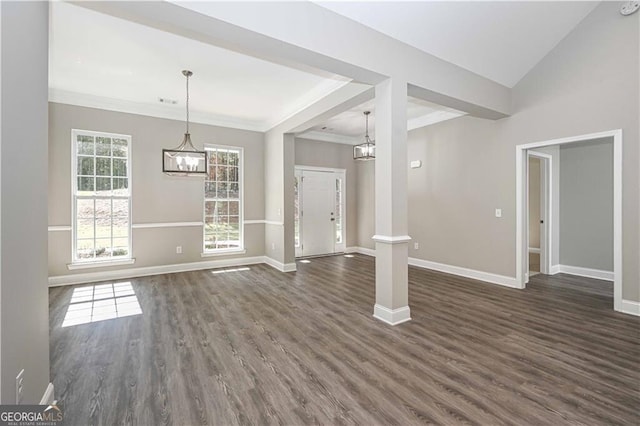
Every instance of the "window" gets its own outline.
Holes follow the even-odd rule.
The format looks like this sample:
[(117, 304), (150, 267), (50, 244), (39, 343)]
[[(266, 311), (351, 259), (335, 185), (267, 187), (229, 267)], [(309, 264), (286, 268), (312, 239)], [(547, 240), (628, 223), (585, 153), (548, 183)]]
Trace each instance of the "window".
[(336, 234), (335, 239), (335, 243), (338, 245), (343, 243), (343, 209), (344, 205), (343, 194), (343, 182), (341, 178), (336, 178), (335, 193), (335, 230)]
[(204, 238), (203, 247), (205, 253), (243, 250), (243, 229), (242, 222), (243, 218), (242, 191), (242, 149), (216, 146), (207, 146), (208, 157), (207, 174), (204, 185)]
[(130, 175), (130, 136), (77, 130), (73, 130), (73, 240), (73, 263), (86, 262), (97, 262), (131, 258), (131, 225), (130, 214), (131, 208)]
[[(299, 176), (296, 175), (294, 179), (294, 240), (296, 248), (300, 247), (301, 242), (300, 241), (300, 195), (299, 180)], [(297, 169), (295, 173), (298, 173)]]

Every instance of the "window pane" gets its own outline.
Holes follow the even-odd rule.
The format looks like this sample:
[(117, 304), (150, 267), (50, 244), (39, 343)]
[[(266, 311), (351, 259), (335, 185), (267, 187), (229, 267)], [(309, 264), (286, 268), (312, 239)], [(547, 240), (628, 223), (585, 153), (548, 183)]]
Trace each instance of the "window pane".
[(100, 217), (96, 218), (95, 225), (96, 238), (111, 238), (111, 217), (107, 216), (108, 217)]
[(99, 217), (110, 217), (111, 215), (111, 203), (112, 203), (110, 199), (96, 199), (95, 202), (96, 216)]
[(101, 176), (111, 176), (111, 159), (109, 158), (96, 158), (96, 175)]
[(111, 187), (111, 178), (107, 177), (108, 178), (97, 177), (96, 180), (96, 190), (99, 194), (97, 195), (110, 195)]
[(126, 177), (127, 175), (127, 163), (126, 159), (113, 159), (113, 176), (122, 176)]
[(216, 173), (215, 180), (218, 182), (226, 181), (227, 179), (227, 167), (225, 166), (217, 166), (216, 169)]
[(77, 153), (81, 155), (94, 155), (94, 138), (91, 136), (81, 135), (77, 135)]
[(96, 155), (109, 156), (111, 155), (111, 138), (107, 137), (96, 137)]
[(92, 258), (94, 253), (94, 239), (88, 240), (78, 240), (76, 245), (77, 251), (77, 258), (81, 259), (85, 259)]
[(129, 223), (127, 218), (113, 218), (113, 237), (127, 237), (129, 232)]
[(94, 199), (78, 199), (76, 205), (76, 213), (77, 217), (82, 218), (94, 218)]
[(112, 153), (114, 157), (127, 157), (128, 151), (127, 144), (127, 140), (125, 139), (113, 138), (112, 141)]
[(78, 177), (77, 181), (78, 189), (77, 188), (78, 194), (79, 195), (85, 195), (92, 194), (94, 191), (94, 178), (92, 177)]
[(233, 182), (238, 182), (239, 178), (238, 169), (237, 167), (229, 167), (228, 172), (228, 181)]
[(228, 161), (229, 165), (236, 166), (240, 165), (239, 164), (239, 156), (237, 152), (229, 152), (228, 155)]
[(113, 215), (119, 217), (124, 217), (128, 218), (129, 214), (129, 200), (125, 199), (114, 199), (112, 203), (113, 207)]
[(205, 182), (205, 198), (214, 198), (215, 196), (216, 186), (215, 182)]
[(237, 183), (231, 183), (229, 184), (228, 185), (229, 195), (227, 196), (231, 199), (235, 199), (239, 198), (239, 184)]
[(78, 239), (94, 238), (94, 218), (79, 218), (76, 222), (76, 235)]
[(217, 156), (218, 160), (218, 164), (226, 165), (228, 160), (228, 157), (227, 152), (219, 151), (218, 150)]
[(229, 215), (239, 216), (239, 201), (229, 201), (228, 206)]
[(128, 195), (128, 179), (126, 178), (113, 178), (112, 182), (113, 186), (114, 195), (121, 196)]
[(77, 171), (78, 175), (87, 175), (91, 176), (94, 175), (94, 157), (85, 157), (79, 156), (78, 158)]
[(110, 257), (111, 253), (111, 239), (109, 238), (107, 239), (96, 239), (95, 246), (95, 258), (106, 258)]
[(217, 190), (216, 195), (217, 193), (217, 198), (221, 198), (226, 199), (228, 196), (227, 187), (227, 183), (225, 182), (218, 182), (217, 185)]

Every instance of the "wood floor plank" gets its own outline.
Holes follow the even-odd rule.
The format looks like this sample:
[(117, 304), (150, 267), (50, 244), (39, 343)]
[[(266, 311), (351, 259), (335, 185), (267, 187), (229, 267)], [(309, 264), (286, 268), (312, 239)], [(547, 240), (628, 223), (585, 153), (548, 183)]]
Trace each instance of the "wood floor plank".
[(326, 424), (365, 425), (463, 424), (497, 425), (640, 424), (640, 318), (613, 312), (611, 283), (561, 274), (554, 276), (534, 275), (526, 290), (509, 289), (456, 276), (410, 267), (409, 291), (412, 321), (393, 328), (373, 319), (375, 260), (367, 256), (311, 258), (311, 263), (298, 264), (298, 272), (285, 274), (265, 265), (253, 265), (242, 271), (209, 270), (129, 279), (143, 314), (62, 327), (74, 291), (91, 285), (50, 288), (51, 376), (68, 425), (231, 425), (235, 424), (276, 425)]

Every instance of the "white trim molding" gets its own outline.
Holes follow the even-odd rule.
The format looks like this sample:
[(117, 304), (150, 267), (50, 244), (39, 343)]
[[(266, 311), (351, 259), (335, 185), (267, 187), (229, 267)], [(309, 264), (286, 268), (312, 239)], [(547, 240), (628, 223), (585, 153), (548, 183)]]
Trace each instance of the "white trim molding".
[(52, 226), (48, 226), (48, 232), (68, 231), (71, 231), (72, 227), (69, 225), (50, 225)]
[(203, 222), (163, 222), (159, 223), (146, 223), (132, 224), (133, 229), (158, 228), (162, 228), (185, 227), (198, 227), (203, 226)]
[(410, 310), (409, 306), (405, 306), (400, 308), (390, 309), (378, 304), (374, 304), (374, 310), (373, 317), (390, 325), (394, 326), (411, 320), (410, 314)]
[(232, 255), (245, 254), (246, 253), (246, 249), (239, 248), (235, 248), (233, 249), (219, 249), (218, 251), (210, 252), (205, 252), (201, 253), (201, 257), (203, 258), (212, 257), (227, 256)]
[(218, 268), (240, 266), (263, 263), (267, 263), (262, 255), (254, 257), (250, 257), (214, 260), (207, 261), (145, 267), (131, 268), (105, 271), (81, 273), (69, 275), (53, 276), (48, 278), (49, 287), (87, 283), (110, 280), (128, 279), (130, 278), (162, 274), (202, 270)]
[(529, 247), (528, 250), (529, 253), (535, 254), (539, 254), (541, 253), (541, 249), (539, 248), (533, 247)]
[(255, 224), (266, 224), (266, 221), (264, 220), (245, 220), (242, 222), (246, 225)]
[(375, 235), (371, 238), (377, 243), (392, 244), (397, 244), (406, 243), (410, 241), (411, 237), (407, 235), (395, 236)]
[(293, 272), (297, 271), (297, 267), (295, 262), (286, 264), (280, 262), (274, 259), (267, 256), (264, 256), (264, 262), (268, 265), (281, 272)]
[(612, 281), (614, 280), (614, 273), (611, 271), (599, 270), (581, 267), (572, 266), (566, 265), (557, 265), (557, 273), (563, 273), (578, 276), (597, 279), (601, 280)]
[(409, 265), (441, 272), (473, 279), (503, 286), (513, 288), (521, 288), (515, 278), (476, 270), (450, 265), (414, 258), (409, 258)]
[(53, 383), (49, 383), (40, 401), (40, 405), (52, 405), (54, 402), (54, 387)]
[(284, 222), (280, 221), (278, 221), (264, 220), (264, 223), (268, 225), (280, 226), (284, 226)]
[(549, 275), (554, 275), (560, 273), (560, 265), (552, 265), (549, 271)]
[(622, 299), (621, 307), (620, 312), (623, 313), (632, 315), (636, 316), (640, 316), (640, 302)]

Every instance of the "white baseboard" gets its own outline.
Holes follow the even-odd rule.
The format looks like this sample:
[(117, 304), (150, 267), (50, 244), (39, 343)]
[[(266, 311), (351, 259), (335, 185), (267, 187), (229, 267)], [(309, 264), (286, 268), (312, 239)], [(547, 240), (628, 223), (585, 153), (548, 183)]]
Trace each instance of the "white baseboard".
[(400, 308), (394, 309), (390, 309), (376, 303), (374, 307), (374, 312), (373, 316), (377, 319), (391, 325), (397, 325), (411, 320), (410, 314), (410, 310), (409, 306), (405, 306)]
[(94, 272), (56, 276), (48, 277), (49, 287), (69, 285), (111, 280), (125, 279), (144, 276), (191, 271), (256, 264), (263, 263), (268, 263), (263, 255), (253, 257), (245, 257), (229, 259), (222, 259), (198, 262), (133, 268)]
[(375, 257), (375, 249), (371, 249), (362, 247), (354, 246), (356, 247), (347, 247), (345, 251), (347, 253), (357, 253), (361, 254)]
[(572, 275), (603, 280), (610, 281), (614, 281), (614, 273), (610, 271), (599, 270), (587, 268), (564, 265), (557, 265), (558, 271), (560, 273), (564, 273)]
[(409, 265), (427, 269), (434, 270), (451, 274), (465, 277), (500, 285), (513, 288), (520, 288), (515, 278), (466, 268), (433, 262), (415, 258), (409, 258)]
[(633, 301), (629, 300), (624, 300), (623, 298), (621, 307), (620, 312), (627, 314), (638, 316), (640, 316), (640, 302)]
[(549, 275), (554, 275), (560, 273), (560, 265), (552, 265), (549, 272)]
[(54, 385), (51, 383), (49, 383), (46, 389), (40, 402), (40, 405), (52, 405), (54, 402)]
[(276, 269), (281, 272), (294, 272), (297, 270), (296, 263), (294, 262), (285, 264), (266, 256), (264, 256), (264, 263)]

